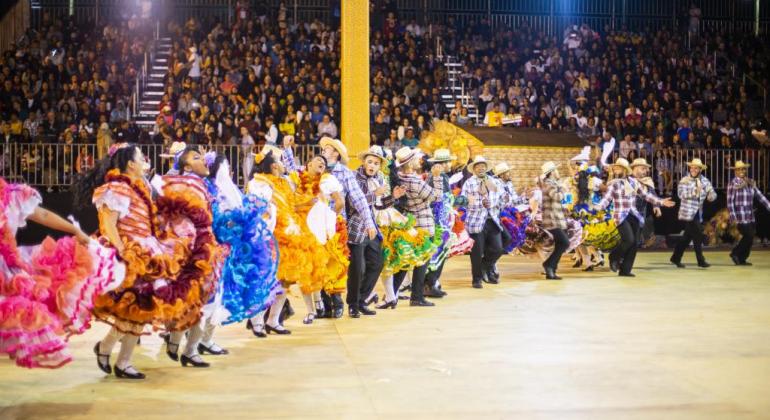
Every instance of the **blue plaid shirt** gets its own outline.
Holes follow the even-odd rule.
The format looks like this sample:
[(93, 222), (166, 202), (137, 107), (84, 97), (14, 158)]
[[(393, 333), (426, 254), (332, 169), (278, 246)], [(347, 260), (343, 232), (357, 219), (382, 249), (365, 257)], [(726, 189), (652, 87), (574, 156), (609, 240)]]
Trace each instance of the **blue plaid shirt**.
[(727, 193), (727, 204), (729, 211), (730, 219), (737, 223), (742, 224), (755, 223), (755, 218), (753, 208), (754, 199), (757, 198), (766, 209), (770, 212), (770, 201), (758, 190), (754, 181), (747, 178), (742, 178), (735, 177), (728, 186)]
[(330, 173), (335, 176), (343, 187), (342, 195), (346, 203), (342, 213), (346, 220), (349, 220), (347, 213), (348, 204), (360, 216), (362, 223), (359, 224), (349, 223), (348, 228), (349, 242), (354, 243), (358, 243), (362, 241), (365, 236), (368, 229), (376, 229), (370, 205), (357, 180), (356, 174), (342, 163), (337, 163), (331, 169)]
[[(498, 192), (490, 191), (477, 176), (473, 176), (464, 183), (460, 194), (467, 197), (469, 202), (465, 221), (466, 229), (470, 235), (481, 232), (487, 219), (490, 218), (499, 226)], [(499, 190), (501, 186), (493, 178), (488, 178), (489, 182), (495, 184)], [(484, 207), (483, 202), (484, 197), (489, 201), (489, 208)]]
[(678, 219), (682, 221), (692, 221), (697, 217), (697, 221), (702, 221), (702, 207), (705, 200), (712, 201), (716, 200), (717, 194), (709, 180), (705, 176), (699, 175), (696, 179), (689, 175), (681, 179), (678, 186), (678, 195), (681, 200)]

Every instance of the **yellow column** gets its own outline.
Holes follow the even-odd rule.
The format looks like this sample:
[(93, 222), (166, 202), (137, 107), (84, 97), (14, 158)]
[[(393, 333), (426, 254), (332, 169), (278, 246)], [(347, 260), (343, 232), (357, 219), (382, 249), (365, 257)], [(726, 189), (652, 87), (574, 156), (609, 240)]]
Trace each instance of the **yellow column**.
[(370, 140), (369, 107), (369, 0), (342, 0), (341, 5), (341, 116), (341, 140), (347, 147), (351, 160), (351, 167), (357, 166), (358, 154), (368, 149)]

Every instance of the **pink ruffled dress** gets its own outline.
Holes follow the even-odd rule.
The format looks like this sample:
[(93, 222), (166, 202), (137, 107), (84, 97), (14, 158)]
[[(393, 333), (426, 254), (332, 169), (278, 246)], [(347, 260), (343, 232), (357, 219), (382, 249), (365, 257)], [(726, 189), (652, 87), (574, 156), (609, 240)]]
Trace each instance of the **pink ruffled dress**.
[(103, 247), (94, 241), (88, 246), (84, 246), (70, 236), (57, 240), (48, 237), (38, 246), (18, 247), (14, 238), (18, 229), (26, 225), (26, 218), (35, 211), (42, 200), (38, 192), (29, 186), (16, 184), (8, 184), (0, 177), (0, 283), (0, 353), (8, 354), (19, 366), (30, 367), (58, 368), (72, 360), (67, 347), (67, 341), (70, 336), (84, 332), (90, 325), (93, 302), (96, 297), (116, 287), (122, 282), (125, 271), (124, 265), (118, 262), (114, 251)]

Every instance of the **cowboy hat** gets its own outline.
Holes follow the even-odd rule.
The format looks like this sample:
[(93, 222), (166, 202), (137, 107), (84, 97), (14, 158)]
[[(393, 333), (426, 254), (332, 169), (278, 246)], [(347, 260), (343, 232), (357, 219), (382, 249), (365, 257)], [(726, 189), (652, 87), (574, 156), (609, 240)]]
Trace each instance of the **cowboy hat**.
[(614, 167), (617, 166), (624, 168), (627, 172), (631, 172), (631, 168), (627, 159), (623, 158), (620, 158), (610, 165)]
[(703, 164), (700, 158), (694, 158), (689, 162), (687, 164), (688, 167), (698, 167), (705, 170), (707, 167), (707, 165)]
[(573, 162), (586, 162), (590, 160), (590, 158), (591, 146), (585, 146), (581, 151), (581, 153), (569, 159)]
[(427, 161), (430, 163), (437, 163), (454, 161), (457, 157), (454, 155), (452, 155), (449, 149), (436, 149), (433, 154), (433, 156)]
[(541, 176), (544, 177), (546, 176), (555, 170), (558, 169), (558, 165), (551, 161), (549, 161), (544, 163), (541, 167)]
[(322, 137), (319, 142), (319, 144), (322, 149), (327, 146), (330, 146), (336, 150), (340, 155), (340, 160), (343, 164), (348, 162), (348, 152), (346, 146), (338, 139), (333, 139), (329, 137)]
[(473, 171), (474, 169), (475, 171), (475, 166), (479, 164), (486, 164), (488, 163), (486, 159), (482, 156), (480, 155), (475, 157), (473, 161), (468, 165), (469, 170)]
[(364, 152), (359, 155), (359, 160), (364, 161), (367, 156), (373, 156), (379, 158), (383, 164), (388, 164), (382, 147), (377, 145), (372, 145), (368, 150)]
[(729, 169), (746, 169), (750, 167), (751, 165), (746, 163), (741, 160), (737, 160), (734, 166)]
[(501, 162), (494, 167), (492, 171), (495, 176), (498, 176), (502, 174), (510, 171), (511, 169), (507, 163), (503, 162)]
[(401, 167), (421, 155), (421, 151), (417, 148), (413, 149), (408, 147), (409, 146), (405, 146), (396, 151), (395, 155), (396, 163), (396, 167)]
[(651, 165), (647, 163), (647, 161), (643, 158), (636, 158), (630, 165), (630, 166), (632, 169), (636, 166), (642, 166), (651, 167)]
[(180, 141), (176, 141), (174, 142), (173, 142), (169, 149), (169, 152), (160, 154), (160, 157), (165, 158), (173, 158), (180, 152), (186, 149), (187, 146), (185, 142)]

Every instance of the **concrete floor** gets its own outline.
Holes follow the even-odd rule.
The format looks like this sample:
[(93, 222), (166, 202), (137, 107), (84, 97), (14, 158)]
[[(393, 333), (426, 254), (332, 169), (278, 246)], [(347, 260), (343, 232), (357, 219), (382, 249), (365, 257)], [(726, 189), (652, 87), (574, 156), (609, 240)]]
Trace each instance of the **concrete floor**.
[[(98, 372), (90, 349), (105, 331), (103, 324), (72, 340), (76, 361), (62, 369), (29, 371), (13, 366), (9, 360), (0, 361), (0, 418), (105, 418), (164, 419), (187, 418), (225, 419), (242, 418), (365, 418), (678, 419), (770, 419), (770, 251), (753, 254), (754, 267), (734, 267), (724, 251), (707, 254), (713, 267), (707, 270), (690, 267), (681, 271), (668, 264), (668, 253), (639, 254), (635, 279), (621, 279), (604, 270), (592, 274), (563, 269), (564, 281), (540, 281), (538, 264), (523, 257), (504, 257), (500, 265), (504, 277), (501, 285), (470, 289), (468, 257), (452, 260), (445, 271), (445, 289), (451, 294), (432, 308), (409, 308), (407, 304), (366, 319), (319, 320), (312, 326), (301, 325), (301, 298), (291, 298), (299, 313), (286, 323), (294, 335), (256, 340), (241, 324), (219, 330), (218, 342), (232, 351), (230, 356), (206, 357), (214, 365), (208, 370), (183, 369), (166, 358), (158, 336), (144, 339), (134, 364), (149, 376), (144, 382), (121, 381)], [(689, 253), (684, 262), (695, 262)]]

